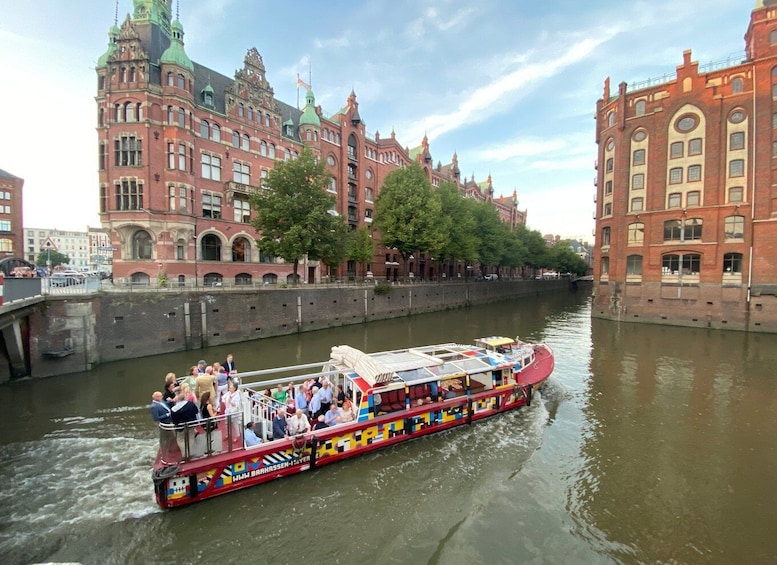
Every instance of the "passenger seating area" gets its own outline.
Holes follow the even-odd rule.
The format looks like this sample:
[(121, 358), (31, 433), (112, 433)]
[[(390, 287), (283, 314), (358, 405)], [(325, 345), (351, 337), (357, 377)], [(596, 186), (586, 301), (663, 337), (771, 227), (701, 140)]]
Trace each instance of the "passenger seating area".
[(381, 403), (378, 409), (382, 412), (391, 412), (404, 409), (406, 406), (406, 398), (404, 389), (395, 389), (381, 394)]
[(486, 389), (486, 385), (477, 381), (473, 379), (471, 379), (470, 384), (470, 389), (473, 394), (478, 393)]

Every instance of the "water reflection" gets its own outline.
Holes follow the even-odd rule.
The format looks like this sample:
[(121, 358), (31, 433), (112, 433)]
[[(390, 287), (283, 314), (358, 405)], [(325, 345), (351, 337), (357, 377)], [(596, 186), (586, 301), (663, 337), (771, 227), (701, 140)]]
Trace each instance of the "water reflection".
[(585, 462), (571, 489), (569, 504), (581, 528), (595, 527), (614, 547), (609, 550), (617, 559), (627, 560), (689, 563), (698, 561), (737, 562), (747, 555), (750, 562), (765, 562), (777, 556), (777, 543), (769, 531), (775, 516), (762, 490), (777, 463), (773, 439), (777, 435), (777, 398), (772, 368), (777, 360), (777, 337), (771, 336), (614, 323), (593, 319), (591, 331), (593, 347), (587, 405), (582, 409), (586, 420), (582, 454)]

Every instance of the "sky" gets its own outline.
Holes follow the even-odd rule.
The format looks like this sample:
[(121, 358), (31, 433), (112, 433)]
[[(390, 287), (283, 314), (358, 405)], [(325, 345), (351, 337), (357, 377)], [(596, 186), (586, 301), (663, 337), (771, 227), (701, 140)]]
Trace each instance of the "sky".
[[(327, 114), (340, 110), (353, 88), (368, 132), (386, 137), (394, 130), (400, 143), (412, 149), (427, 135), (434, 163), (448, 164), (456, 151), (462, 175), (480, 182), (491, 174), (496, 196), (511, 195), (515, 190), (530, 229), (593, 242), (596, 147), (594, 113), (608, 75), (613, 86), (674, 73), (685, 49), (693, 49), (692, 59), (703, 63), (743, 57), (744, 36), (755, 0), (540, 0), (425, 0), (295, 0), (179, 0), (178, 13), (185, 32), (185, 50), (192, 60), (232, 77), (250, 47), (258, 48), (277, 99), (297, 105), (296, 77), (311, 78), (316, 101)], [(24, 226), (85, 231), (87, 226), (99, 226), (98, 199), (95, 60), (105, 51), (116, 8), (116, 0), (0, 0), (0, 168), (24, 180)], [(132, 0), (118, 0), (119, 25), (133, 9)]]

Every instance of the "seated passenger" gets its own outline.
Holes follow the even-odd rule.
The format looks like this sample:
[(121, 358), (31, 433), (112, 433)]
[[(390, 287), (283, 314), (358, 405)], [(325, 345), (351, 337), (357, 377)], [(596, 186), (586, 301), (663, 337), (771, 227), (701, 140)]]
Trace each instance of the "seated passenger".
[(324, 415), (320, 415), (317, 421), (313, 427), (313, 430), (319, 430), (324, 429), (328, 427), (324, 420)]
[(272, 420), (273, 440), (279, 440), (288, 437), (288, 424), (286, 419), (285, 410), (278, 410)]
[(261, 440), (255, 433), (253, 429), (254, 427), (254, 422), (248, 422), (244, 433), (244, 437), (245, 447), (252, 447), (260, 444)]
[(448, 391), (445, 393), (444, 398), (446, 400), (451, 399), (456, 397), (456, 393), (452, 385), (448, 387)]
[(311, 430), (310, 422), (301, 409), (297, 409), (294, 416), (291, 417), (288, 421), (288, 430), (290, 435), (297, 435), (307, 433)]
[(324, 420), (327, 426), (333, 426), (340, 422), (339, 421), (340, 415), (336, 404), (333, 403), (327, 411), (324, 416)]
[(343, 406), (340, 412), (341, 423), (346, 423), (354, 421), (356, 417), (354, 406), (349, 398), (346, 398), (343, 403)]

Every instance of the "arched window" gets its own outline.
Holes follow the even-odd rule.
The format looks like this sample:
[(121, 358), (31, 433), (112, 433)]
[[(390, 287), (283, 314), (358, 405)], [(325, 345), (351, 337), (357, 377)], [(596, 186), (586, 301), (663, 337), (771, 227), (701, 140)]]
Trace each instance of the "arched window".
[(248, 135), (247, 134), (243, 134), (241, 138), (241, 149), (248, 151), (250, 148), (250, 139)]
[(133, 235), (132, 242), (132, 258), (139, 260), (150, 260), (152, 257), (152, 241), (150, 235), (145, 230), (139, 230)]
[(137, 103), (136, 108), (136, 115), (137, 121), (142, 121), (143, 119), (142, 105), (141, 103)]
[(241, 101), (238, 105), (238, 115), (239, 117), (243, 117), (244, 115), (244, 105)]
[(263, 139), (260, 143), (260, 155), (263, 156), (267, 156), (268, 151), (267, 144)]
[(602, 228), (602, 240), (601, 245), (604, 246), (608, 246), (610, 245), (611, 235), (611, 228), (608, 226)]
[(150, 282), (149, 276), (145, 273), (140, 272), (136, 272), (131, 275), (130, 279), (131, 283), (139, 285), (148, 285)]
[(179, 73), (178, 72), (177, 79), (177, 87), (181, 89), (185, 89), (185, 78), (183, 74)]
[(115, 104), (114, 107), (114, 113), (113, 120), (116, 124), (122, 121), (122, 108), (120, 104)]
[(269, 127), (270, 125), (270, 116), (269, 114), (265, 114), (265, 126)]
[(291, 159), (291, 154), (288, 148), (284, 148), (284, 160), (288, 161), (289, 160)]
[(353, 160), (357, 160), (357, 148), (356, 139), (354, 135), (350, 134), (348, 138), (348, 157)]
[(645, 114), (646, 108), (646, 103), (644, 100), (640, 100), (636, 102), (635, 110), (636, 108), (636, 114), (637, 116), (641, 116)]
[(745, 217), (741, 215), (733, 215), (725, 218), (724, 231), (724, 240), (739, 239), (743, 239), (744, 235), (744, 227)]
[(99, 109), (98, 118), (98, 124), (99, 126), (103, 126), (104, 124), (104, 109), (102, 108)]
[(277, 275), (273, 274), (265, 274), (262, 279), (263, 283), (267, 285), (268, 284), (277, 284)]
[(200, 136), (206, 139), (209, 138), (210, 129), (208, 121), (202, 120), (200, 124)]
[(271, 159), (275, 159), (276, 157), (276, 150), (275, 145), (271, 143), (269, 146), (269, 156)]
[(124, 107), (125, 121), (130, 122), (135, 122), (135, 107), (136, 107), (133, 103), (127, 102)]
[(130, 70), (129, 81), (132, 82), (136, 82), (137, 78), (136, 74), (136, 70), (135, 67), (131, 67)]
[(735, 94), (741, 93), (743, 90), (743, 82), (742, 78), (738, 77), (736, 77), (731, 81), (732, 93)]
[(248, 106), (248, 110), (247, 119), (253, 121), (254, 119), (254, 111), (252, 107), (250, 106)]
[(245, 273), (241, 273), (235, 276), (235, 286), (250, 286), (252, 283), (252, 275)]
[(232, 136), (232, 145), (235, 149), (240, 147), (240, 135), (237, 131), (233, 131)]
[(167, 75), (167, 85), (169, 86), (173, 86), (175, 85), (175, 81), (174, 74), (173, 72), (168, 72)]
[(238, 237), (240, 238), (236, 238), (232, 245), (232, 262), (250, 262), (250, 245), (246, 239), (242, 237)]
[(223, 278), (221, 274), (217, 273), (207, 273), (204, 277), (203, 282), (204, 286), (222, 286), (223, 282)]
[(608, 113), (607, 118), (607, 123), (608, 127), (614, 125), (615, 121), (615, 115), (612, 111)]
[(723, 271), (724, 275), (729, 275), (740, 274), (741, 276), (742, 270), (742, 257), (743, 257), (741, 253), (725, 253), (723, 260)]
[(126, 67), (122, 67), (120, 71), (120, 82), (122, 83), (126, 83), (127, 81), (127, 71)]
[(642, 245), (644, 242), (644, 223), (639, 222), (635, 222), (628, 226), (627, 239), (627, 245)]
[(202, 260), (213, 261), (221, 261), (221, 242), (219, 238), (211, 233), (202, 237), (201, 250), (201, 254)]
[(220, 126), (214, 123), (212, 126), (211, 131), (211, 139), (216, 142), (220, 142), (221, 138), (220, 133), (221, 133)]
[(175, 124), (175, 115), (173, 106), (168, 106), (167, 109), (167, 123), (171, 125)]
[(627, 276), (642, 276), (642, 259), (643, 259), (641, 255), (629, 255), (627, 258), (627, 268), (626, 272)]

